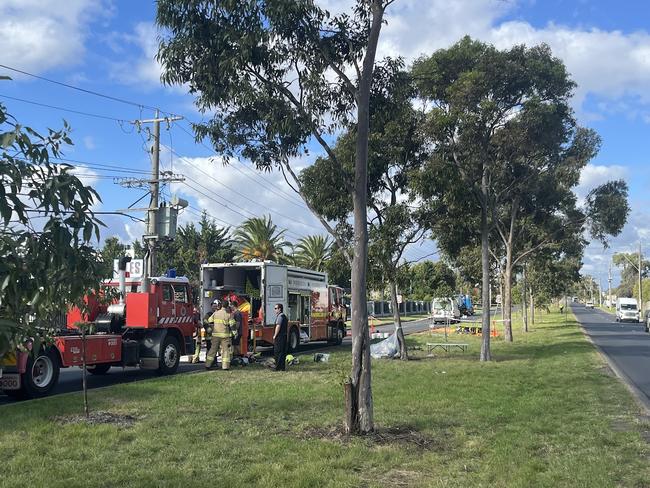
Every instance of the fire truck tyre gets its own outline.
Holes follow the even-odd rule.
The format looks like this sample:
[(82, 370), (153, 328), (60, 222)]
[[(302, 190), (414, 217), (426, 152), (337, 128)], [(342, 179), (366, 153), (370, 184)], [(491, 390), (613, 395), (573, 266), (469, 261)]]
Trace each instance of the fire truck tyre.
[(26, 397), (31, 398), (41, 397), (47, 395), (56, 384), (58, 380), (60, 367), (58, 353), (52, 349), (42, 351), (34, 357), (30, 354), (27, 360), (26, 371), (22, 376), (24, 393)]
[(111, 367), (111, 364), (107, 363), (101, 363), (103, 364), (98, 364), (87, 366), (86, 368), (88, 372), (94, 375), (103, 375), (107, 374)]
[(162, 344), (160, 353), (158, 374), (165, 375), (174, 374), (178, 367), (180, 359), (180, 346), (178, 340), (173, 336), (168, 334), (165, 338)]
[(300, 337), (297, 329), (295, 327), (291, 329), (289, 336), (289, 341), (288, 346), (289, 352), (296, 352), (300, 344)]

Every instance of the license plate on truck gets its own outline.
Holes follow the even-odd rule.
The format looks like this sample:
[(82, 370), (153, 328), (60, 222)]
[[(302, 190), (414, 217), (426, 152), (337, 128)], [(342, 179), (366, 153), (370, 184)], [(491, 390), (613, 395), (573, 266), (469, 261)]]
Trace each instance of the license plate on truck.
[(20, 374), (14, 373), (4, 373), (0, 379), (0, 390), (16, 390), (20, 389), (21, 385), (21, 381)]

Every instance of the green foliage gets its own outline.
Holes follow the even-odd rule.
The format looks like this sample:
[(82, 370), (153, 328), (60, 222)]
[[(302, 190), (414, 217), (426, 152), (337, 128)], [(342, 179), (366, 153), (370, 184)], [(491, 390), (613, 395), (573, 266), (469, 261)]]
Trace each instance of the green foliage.
[(283, 262), (287, 259), (284, 250), (289, 244), (284, 238), (284, 234), (287, 230), (279, 230), (276, 225), (272, 223), (271, 215), (259, 218), (250, 218), (244, 221), (240, 226), (236, 228), (233, 234), (233, 240), (235, 241), (237, 250), (237, 259), (241, 261), (262, 261), (269, 260), (277, 262)]
[(114, 270), (114, 260), (123, 257), (126, 249), (125, 245), (121, 243), (118, 237), (113, 236), (105, 239), (103, 247), (101, 251), (101, 258), (103, 265), (103, 269), (102, 274), (104, 278), (112, 278)]
[[(638, 251), (633, 253), (615, 253), (612, 257), (613, 264), (621, 269), (621, 282), (614, 292), (617, 295), (621, 297), (638, 297), (638, 275), (639, 255)], [(647, 277), (650, 270), (650, 261), (642, 259), (641, 267), (642, 277)], [(644, 297), (650, 298), (650, 295), (644, 295)]]
[(234, 258), (235, 252), (228, 228), (221, 228), (204, 211), (198, 223), (199, 228), (192, 222), (178, 228), (175, 239), (162, 242), (158, 256), (158, 272), (163, 273), (169, 269), (175, 269), (178, 276), (187, 276), (194, 287), (198, 287), (200, 279), (199, 274), (200, 263), (231, 262)]
[[(435, 149), (419, 180), (419, 193), (427, 200), (435, 200), (446, 211), (432, 222), (431, 227), (440, 247), (453, 264), (464, 246), (478, 246), (481, 233), (489, 233), (490, 252), (510, 270), (548, 248), (559, 258), (580, 256), (586, 244), (583, 234), (587, 231), (604, 243), (608, 235), (618, 235), (628, 216), (627, 188), (624, 182), (610, 182), (592, 191), (583, 210), (579, 208), (573, 190), (579, 181), (581, 171), (596, 154), (601, 140), (594, 131), (577, 126), (570, 104), (575, 83), (571, 80), (562, 61), (554, 57), (547, 45), (528, 47), (521, 45), (503, 51), (466, 37), (453, 46), (416, 61), (412, 73), (420, 94), (430, 105), (426, 128), (430, 143)], [(485, 226), (479, 221), (482, 211), (486, 216)]]
[(328, 279), (329, 283), (338, 285), (346, 289), (351, 288), (351, 268), (344, 251), (335, 244), (333, 244), (330, 258), (325, 265), (325, 270), (328, 274)]
[(456, 291), (456, 281), (454, 271), (442, 261), (423, 261), (423, 262), (412, 265), (410, 269), (411, 277), (410, 281), (411, 289), (411, 294), (409, 298), (416, 300), (430, 300), (435, 297), (441, 297), (452, 296)]
[(0, 356), (8, 348), (38, 333), (46, 336), (52, 327), (52, 319), (72, 303), (79, 303), (88, 289), (97, 287), (102, 274), (102, 265), (90, 241), (99, 238), (99, 228), (102, 223), (92, 212), (92, 205), (100, 199), (94, 189), (86, 186), (70, 172), (71, 166), (51, 163), (50, 157), (61, 155), (62, 146), (73, 144), (68, 135), (70, 129), (66, 122), (60, 131), (49, 130), (46, 136), (18, 123), (0, 104), (0, 227), (0, 256)]
[(622, 230), (626, 222), (630, 209), (627, 199), (628, 195), (628, 187), (626, 182), (622, 180), (608, 182), (590, 191), (586, 198), (587, 212), (590, 224), (589, 230), (592, 236), (597, 239), (606, 244), (608, 235), (618, 235)]
[[(331, 65), (343, 68), (360, 59), (366, 47), (369, 9), (365, 2), (360, 2), (352, 15), (331, 16), (312, 2), (288, 2), (283, 0), (214, 2), (189, 0), (159, 0), (156, 21), (165, 33), (160, 43), (158, 57), (163, 67), (162, 82), (169, 84), (188, 85), (199, 109), (214, 113), (212, 121), (194, 126), (198, 138), (209, 137), (217, 152), (227, 157), (241, 157), (252, 160), (258, 167), (269, 168), (299, 154), (302, 148), (315, 133), (322, 134), (334, 131), (339, 124), (348, 122), (356, 102), (344, 83), (330, 83), (328, 75)], [(289, 88), (287, 80), (296, 80), (294, 92)]]
[(332, 252), (332, 246), (329, 238), (321, 235), (312, 235), (301, 238), (294, 247), (294, 253), (293, 257), (296, 265), (305, 268), (318, 271), (325, 271)]
[[(430, 218), (431, 210), (427, 203), (416, 202), (412, 190), (414, 172), (423, 162), (425, 157), (424, 142), (419, 127), (423, 117), (411, 106), (415, 91), (399, 61), (391, 61), (382, 66), (380, 76), (376, 76), (371, 92), (371, 104), (367, 190), (368, 194), (369, 259), (368, 280), (371, 287), (377, 289), (383, 288), (385, 283), (397, 280), (399, 264), (406, 246), (422, 238), (424, 234), (423, 223)], [(341, 191), (353, 177), (356, 142), (356, 127), (352, 128), (340, 136), (333, 150), (335, 156), (319, 158), (316, 163), (301, 172), (300, 179), (304, 194), (320, 214), (341, 225), (349, 219), (353, 210), (352, 201), (348, 193)]]
[(580, 259), (576, 257), (565, 256), (561, 256), (549, 250), (546, 250), (538, 254), (527, 263), (526, 279), (528, 287), (533, 290), (536, 305), (541, 305), (550, 303), (552, 299), (569, 294), (574, 287), (575, 283), (579, 282), (580, 278), (579, 271), (582, 264)]

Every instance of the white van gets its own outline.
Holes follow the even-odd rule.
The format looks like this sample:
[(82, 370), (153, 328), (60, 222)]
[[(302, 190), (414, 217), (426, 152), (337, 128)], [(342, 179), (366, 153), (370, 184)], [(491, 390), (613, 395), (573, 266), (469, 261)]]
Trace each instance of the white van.
[(636, 298), (618, 298), (616, 304), (616, 321), (619, 322), (627, 321), (634, 322), (638, 323), (640, 320), (640, 316)]
[(461, 316), (457, 301), (452, 298), (434, 298), (432, 302), (432, 315), (434, 323), (454, 323), (460, 321)]

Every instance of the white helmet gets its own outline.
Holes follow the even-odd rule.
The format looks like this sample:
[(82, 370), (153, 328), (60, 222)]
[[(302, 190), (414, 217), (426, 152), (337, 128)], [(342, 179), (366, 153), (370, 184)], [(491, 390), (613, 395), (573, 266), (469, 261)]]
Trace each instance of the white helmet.
[(211, 304), (212, 306), (221, 307), (222, 305), (221, 300), (217, 298), (218, 299), (214, 299)]

